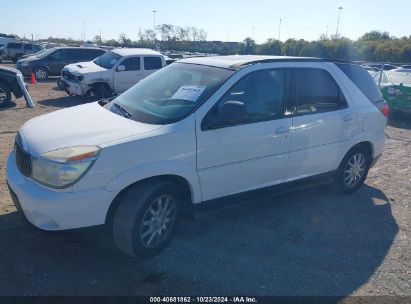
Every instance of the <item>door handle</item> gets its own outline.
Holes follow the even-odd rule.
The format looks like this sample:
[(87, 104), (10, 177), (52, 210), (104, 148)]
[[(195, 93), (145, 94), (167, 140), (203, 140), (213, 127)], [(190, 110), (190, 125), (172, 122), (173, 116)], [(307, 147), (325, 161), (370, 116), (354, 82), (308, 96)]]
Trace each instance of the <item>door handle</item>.
[(288, 128), (290, 127), (278, 127), (275, 131), (276, 134), (284, 134), (288, 133), (290, 129)]
[(347, 114), (349, 115), (345, 115), (343, 118), (343, 121), (347, 122), (350, 121), (354, 120), (353, 116), (351, 114)]

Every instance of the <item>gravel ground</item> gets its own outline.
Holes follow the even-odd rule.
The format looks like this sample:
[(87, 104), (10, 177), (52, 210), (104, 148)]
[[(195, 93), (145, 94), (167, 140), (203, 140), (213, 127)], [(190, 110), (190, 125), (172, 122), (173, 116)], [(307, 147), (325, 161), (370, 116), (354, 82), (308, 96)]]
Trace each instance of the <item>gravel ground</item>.
[(411, 145), (411, 118), (394, 115), (386, 128), (387, 140), (383, 156), (371, 171), (364, 187), (354, 195), (340, 196), (325, 186), (260, 199), (184, 221), (175, 239), (164, 253), (150, 260), (138, 261), (126, 257), (116, 249), (102, 227), (98, 227), (61, 232), (43, 232), (28, 224), (16, 211), (9, 196), (5, 181), (5, 160), (12, 147), (16, 131), (28, 119), (49, 112), (87, 102), (81, 98), (70, 97), (57, 89), (54, 80), (29, 86), (36, 109), (26, 109), (24, 99), (14, 100), (12, 106), (0, 111), (0, 295), (199, 295), (256, 295), (411, 296), (410, 233), (411, 169), (410, 159)]

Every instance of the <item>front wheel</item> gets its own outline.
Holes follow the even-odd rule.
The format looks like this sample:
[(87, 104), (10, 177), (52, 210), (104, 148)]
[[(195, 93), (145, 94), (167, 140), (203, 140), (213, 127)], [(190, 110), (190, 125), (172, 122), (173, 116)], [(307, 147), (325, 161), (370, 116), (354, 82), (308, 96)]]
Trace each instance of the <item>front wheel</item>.
[(0, 83), (0, 107), (4, 106), (11, 102), (11, 92), (9, 88), (9, 87), (4, 84)]
[(113, 219), (112, 225), (114, 242), (123, 252), (132, 257), (148, 258), (156, 255), (162, 251), (170, 241), (176, 229), (179, 215), (179, 210), (182, 200), (179, 195), (174, 184), (167, 182), (157, 181), (159, 182), (150, 182), (134, 186), (125, 192), (121, 198)]
[(368, 173), (371, 160), (369, 154), (367, 150), (361, 147), (357, 147), (348, 152), (341, 163), (337, 171), (335, 178), (335, 184), (340, 192), (345, 193), (352, 193), (358, 190), (363, 184), (366, 178)]
[(34, 75), (37, 81), (41, 81), (49, 79), (48, 78), (48, 73), (47, 69), (42, 67), (38, 67), (33, 70)]

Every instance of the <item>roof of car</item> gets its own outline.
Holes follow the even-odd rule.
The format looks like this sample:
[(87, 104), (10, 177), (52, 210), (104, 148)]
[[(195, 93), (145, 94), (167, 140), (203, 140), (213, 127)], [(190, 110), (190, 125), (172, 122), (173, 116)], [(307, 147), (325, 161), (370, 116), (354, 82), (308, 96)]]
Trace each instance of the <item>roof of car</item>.
[(57, 46), (49, 49), (56, 49), (54, 50), (63, 49), (78, 49), (95, 50), (101, 50), (105, 51), (104, 50), (98, 47), (84, 47), (62, 46)]
[(116, 49), (112, 49), (111, 51), (121, 56), (142, 55), (160, 55), (162, 54), (158, 52), (150, 49), (140, 48), (120, 48)]
[(281, 56), (273, 56), (251, 55), (230, 55), (228, 56), (219, 56), (197, 57), (189, 58), (180, 60), (179, 62), (184, 63), (188, 63), (205, 65), (218, 67), (223, 68), (235, 69), (239, 69), (248, 65), (259, 63), (278, 62), (283, 61), (287, 61), (330, 62), (349, 62), (339, 60), (325, 59), (313, 57), (303, 57)]

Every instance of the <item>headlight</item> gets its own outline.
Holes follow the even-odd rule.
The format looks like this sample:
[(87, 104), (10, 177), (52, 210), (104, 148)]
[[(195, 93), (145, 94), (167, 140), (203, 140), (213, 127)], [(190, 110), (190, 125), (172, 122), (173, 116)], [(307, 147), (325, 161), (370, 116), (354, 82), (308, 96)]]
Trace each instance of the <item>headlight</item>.
[(23, 67), (25, 67), (29, 65), (29, 62), (25, 61), (24, 61), (19, 64)]
[(100, 149), (98, 146), (77, 146), (75, 147), (66, 148), (43, 153), (40, 158), (32, 158), (32, 172), (31, 177), (39, 183), (55, 188), (65, 188), (75, 183), (89, 170), (99, 155)]

